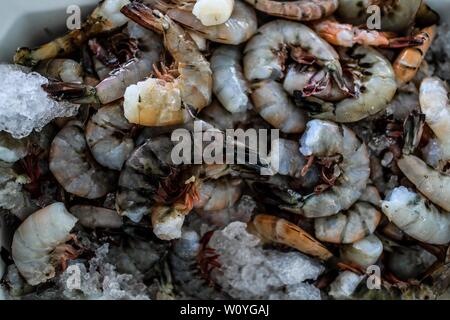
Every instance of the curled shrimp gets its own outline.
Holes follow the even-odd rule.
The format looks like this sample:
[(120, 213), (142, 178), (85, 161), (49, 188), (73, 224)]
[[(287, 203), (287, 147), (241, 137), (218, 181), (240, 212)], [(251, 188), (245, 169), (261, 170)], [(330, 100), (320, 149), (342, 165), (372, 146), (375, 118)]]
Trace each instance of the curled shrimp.
[(150, 11), (148, 7), (138, 3), (134, 3), (123, 8), (122, 12), (147, 28), (154, 29), (164, 34), (164, 43), (165, 47), (176, 61), (179, 75), (176, 79), (172, 78), (168, 81), (160, 79), (151, 79), (128, 87), (125, 93), (124, 109), (126, 118), (132, 123), (150, 126), (161, 126), (185, 123), (188, 119), (186, 107), (192, 108), (198, 113), (212, 101), (212, 73), (209, 62), (206, 60), (188, 34), (170, 18), (159, 13)]
[[(347, 244), (356, 242), (373, 233), (381, 220), (382, 214), (375, 206), (378, 206), (381, 202), (381, 198), (375, 187), (368, 186), (359, 200), (349, 209), (336, 215), (329, 217), (314, 219), (315, 235), (318, 240), (333, 243), (340, 243)], [(369, 198), (376, 198), (375, 204), (373, 200)]]
[(375, 30), (368, 30), (348, 24), (343, 24), (331, 19), (323, 20), (313, 24), (313, 29), (324, 39), (333, 45), (347, 47), (352, 47), (357, 44), (365, 46), (370, 46), (388, 48), (399, 48), (417, 45), (421, 45), (424, 40), (420, 35), (415, 37), (406, 37), (396, 38), (396, 35), (392, 33), (382, 32)]
[(120, 170), (125, 162), (128, 158), (135, 147), (133, 139), (130, 135), (133, 127), (124, 116), (121, 102), (100, 108), (97, 113), (92, 116), (86, 127), (85, 134), (87, 143), (96, 161), (103, 166), (115, 170)]
[(63, 187), (68, 192), (78, 196), (90, 199), (100, 198), (115, 188), (116, 175), (114, 172), (104, 169), (94, 160), (89, 152), (85, 138), (82, 124), (77, 121), (72, 121), (67, 124), (56, 136), (51, 144), (49, 156), (49, 167), (55, 178)]
[(367, 146), (359, 141), (354, 132), (345, 126), (336, 124), (332, 122), (320, 120), (313, 120), (307, 123), (307, 128), (300, 141), (300, 151), (304, 156), (326, 157), (338, 156), (342, 158), (341, 162), (337, 164), (340, 174), (334, 183), (331, 188), (319, 194), (314, 194), (306, 197), (301, 208), (302, 214), (308, 217), (324, 217), (334, 215), (349, 208), (359, 199), (366, 187), (370, 175), (369, 158)]
[(70, 232), (78, 220), (68, 212), (62, 203), (55, 203), (38, 211), (29, 216), (19, 227), (14, 234), (12, 245), (12, 257), (20, 273), (27, 281), (31, 285), (37, 285), (50, 279), (55, 276), (57, 267), (61, 264), (64, 266), (66, 260), (75, 258), (79, 253), (71, 246), (64, 243), (73, 238)]
[(36, 67), (35, 70), (41, 74), (49, 78), (71, 83), (83, 83), (83, 70), (81, 65), (77, 62), (71, 59), (49, 59), (41, 61)]
[[(300, 67), (297, 65), (290, 65), (283, 82), (283, 88), (290, 96), (294, 96), (296, 91), (304, 93), (312, 86), (317, 89), (307, 94), (309, 95), (325, 101), (340, 101), (346, 98), (347, 94), (337, 86), (335, 82), (330, 80), (328, 76), (324, 76), (325, 70), (318, 70), (311, 66), (306, 66)], [(316, 83), (315, 79), (323, 79)]]
[(219, 179), (202, 181), (196, 186), (198, 195), (198, 200), (194, 202), (194, 208), (209, 211), (215, 211), (225, 209), (231, 207), (238, 201), (242, 194), (243, 179), (224, 177)]
[(243, 112), (253, 107), (248, 96), (250, 92), (250, 88), (243, 74), (241, 63), (242, 56), (239, 47), (227, 46), (223, 45), (215, 50), (211, 59), (211, 67), (213, 74), (213, 91), (217, 98), (226, 109), (231, 112)]
[(170, 155), (173, 145), (168, 137), (162, 137), (148, 140), (142, 145), (136, 148), (132, 153), (124, 165), (119, 178), (116, 196), (116, 209), (120, 215), (125, 216), (136, 222), (140, 221), (144, 215), (149, 215), (155, 202), (154, 197), (157, 193), (162, 179), (168, 178), (171, 172), (170, 165)]
[(71, 207), (69, 211), (72, 215), (76, 217), (81, 225), (87, 228), (93, 229), (100, 228), (108, 228), (115, 229), (123, 227), (123, 222), (122, 218), (115, 210), (111, 210), (106, 208), (98, 207), (87, 205), (77, 205)]
[(341, 246), (340, 255), (342, 260), (348, 262), (358, 265), (364, 268), (368, 268), (369, 266), (373, 265), (377, 262), (381, 255), (383, 251), (383, 244), (379, 238), (372, 234), (354, 243)]
[(253, 85), (253, 91), (251, 95), (255, 111), (257, 111), (261, 117), (274, 127), (285, 133), (300, 133), (304, 131), (306, 120), (306, 116), (304, 111), (296, 107), (287, 94), (280, 83), (270, 80), (259, 82)]
[(409, 190), (402, 186), (393, 190), (382, 203), (382, 211), (394, 224), (411, 237), (423, 242), (433, 244), (448, 244), (450, 241), (450, 213), (442, 211), (432, 204), (431, 204), (422, 196)]
[(360, 74), (360, 92), (358, 96), (345, 99), (336, 103), (327, 102), (314, 98), (304, 100), (302, 92), (294, 92), (297, 104), (301, 105), (305, 105), (311, 109), (310, 115), (316, 118), (330, 120), (337, 122), (344, 123), (355, 122), (376, 114), (386, 109), (389, 103), (393, 98), (396, 92), (397, 88), (394, 71), (389, 61), (381, 54), (372, 48), (359, 46), (349, 52), (350, 57), (356, 60), (358, 65), (362, 70)]
[(277, 80), (283, 78), (284, 64), (287, 57), (286, 52), (286, 48), (295, 49), (300, 48), (307, 53), (315, 58), (317, 63), (322, 66), (332, 74), (338, 84), (345, 92), (350, 92), (343, 80), (343, 73), (337, 52), (326, 41), (321, 38), (311, 29), (303, 24), (291, 21), (281, 20), (276, 20), (268, 23), (259, 28), (257, 33), (247, 44), (244, 51), (244, 74), (249, 81), (268, 80), (266, 79)]
[(436, 35), (436, 26), (434, 25), (425, 28), (421, 30), (417, 37), (423, 37), (423, 44), (413, 47), (403, 49), (399, 55), (394, 62), (393, 66), (396, 78), (399, 85), (400, 86), (405, 84), (413, 79), (417, 73)]
[(257, 27), (257, 19), (255, 11), (253, 8), (239, 0), (235, 0), (235, 2), (231, 17), (226, 22), (222, 24), (210, 26), (206, 26), (198, 19), (194, 15), (191, 11), (171, 5), (159, 0), (146, 0), (145, 2), (153, 8), (161, 11), (167, 14), (172, 19), (184, 27), (195, 32), (201, 36), (211, 41), (225, 44), (236, 45), (244, 43), (256, 33)]
[(104, 32), (110, 31), (126, 24), (128, 20), (119, 10), (125, 5), (129, 3), (129, 0), (105, 0), (98, 5), (85, 22), (80, 29), (76, 29), (71, 31), (65, 35), (39, 47), (34, 49), (24, 48), (19, 48), (14, 58), (14, 63), (29, 66), (34, 66), (42, 60), (51, 59), (63, 55), (67, 55), (71, 53), (79, 47), (90, 38)]
[(339, 2), (338, 0), (315, 0), (285, 1), (263, 0), (244, 0), (253, 6), (258, 10), (266, 13), (270, 15), (292, 20), (301, 21), (308, 21), (321, 19), (332, 14), (338, 8)]
[(450, 143), (449, 139), (450, 135), (450, 106), (448, 96), (448, 91), (444, 82), (438, 78), (427, 78), (422, 81), (420, 88), (420, 95), (419, 95), (421, 111), (426, 115), (425, 120), (435, 135), (438, 141), (441, 153), (440, 158), (445, 161), (450, 160)]
[(333, 257), (332, 253), (319, 242), (306, 232), (296, 225), (284, 219), (278, 218), (274, 216), (263, 214), (259, 214), (254, 217), (252, 221), (248, 223), (248, 232), (253, 234), (265, 241), (283, 244), (298, 250), (303, 253), (313, 256), (325, 261)]
[(58, 99), (68, 100), (75, 103), (89, 103), (105, 105), (117, 100), (123, 97), (128, 86), (132, 85), (148, 77), (151, 73), (153, 69), (153, 65), (159, 61), (162, 52), (161, 37), (154, 32), (144, 29), (135, 23), (129, 22), (127, 28), (127, 32), (131, 38), (138, 39), (138, 45), (140, 48), (135, 57), (114, 69), (101, 81), (95, 87), (88, 85), (80, 85), (63, 82), (56, 82), (47, 84), (43, 87), (50, 95)]
[(380, 24), (383, 31), (402, 32), (412, 25), (415, 19), (417, 13), (423, 0), (351, 0), (340, 0), (337, 15), (345, 21), (357, 25), (361, 25), (367, 23), (369, 17), (372, 12), (367, 9), (371, 6), (376, 5), (381, 11), (381, 19)]

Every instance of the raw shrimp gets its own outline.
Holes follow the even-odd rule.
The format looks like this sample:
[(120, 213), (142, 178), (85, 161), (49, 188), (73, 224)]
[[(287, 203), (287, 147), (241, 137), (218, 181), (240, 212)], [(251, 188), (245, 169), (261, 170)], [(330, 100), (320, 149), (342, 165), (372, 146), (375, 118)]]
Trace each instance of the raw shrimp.
[(221, 210), (233, 206), (242, 195), (243, 180), (238, 178), (231, 178), (226, 177), (216, 180), (208, 180), (199, 182), (196, 188), (199, 197), (198, 201), (194, 201), (194, 209), (202, 209), (207, 211), (216, 210)]
[(210, 26), (219, 25), (225, 23), (231, 16), (234, 10), (235, 0), (217, 0), (213, 1), (205, 0), (200, 0), (195, 2), (192, 12), (205, 26)]
[(126, 119), (123, 114), (122, 103), (117, 103), (103, 107), (96, 114), (92, 116), (87, 125), (85, 133), (87, 143), (94, 157), (98, 163), (105, 167), (115, 170), (120, 170), (125, 162), (129, 157), (135, 146), (134, 142), (131, 136), (131, 132), (133, 127)]
[(51, 144), (49, 156), (49, 167), (56, 179), (63, 187), (68, 192), (83, 198), (94, 199), (102, 197), (115, 188), (116, 174), (99, 166), (94, 160), (89, 152), (87, 143), (84, 136), (83, 125), (77, 121), (71, 121), (58, 133)]
[(259, 80), (278, 80), (282, 78), (284, 74), (284, 64), (287, 57), (286, 52), (287, 48), (296, 49), (300, 48), (315, 58), (317, 63), (322, 66), (333, 75), (340, 88), (347, 92), (349, 92), (344, 83), (342, 67), (339, 61), (339, 56), (332, 46), (320, 37), (312, 30), (303, 24), (291, 21), (281, 20), (276, 20), (268, 23), (259, 28), (257, 33), (247, 44), (244, 51), (244, 73), (247, 79), (252, 82)]
[(28, 138), (20, 139), (16, 139), (12, 137), (9, 133), (2, 131), (0, 134), (0, 160), (6, 162), (13, 163), (25, 157), (28, 153)]
[[(341, 243), (346, 244), (356, 242), (373, 233), (381, 220), (382, 215), (381, 212), (374, 207), (380, 205), (381, 201), (381, 197), (375, 187), (368, 186), (359, 200), (349, 209), (334, 216), (314, 219), (315, 235), (318, 240), (333, 243)], [(376, 201), (370, 200), (370, 198), (375, 198)]]
[(305, 156), (312, 156), (323, 158), (339, 155), (342, 159), (338, 165), (340, 174), (331, 188), (319, 194), (315, 194), (307, 196), (301, 209), (304, 216), (316, 218), (330, 216), (338, 213), (349, 208), (359, 199), (366, 187), (370, 175), (369, 158), (367, 146), (359, 141), (354, 132), (349, 129), (345, 126), (336, 124), (332, 122), (320, 120), (313, 120), (307, 123), (307, 128), (300, 141), (300, 152)]
[(241, 63), (242, 56), (239, 47), (229, 46), (224, 45), (217, 48), (214, 52), (210, 62), (213, 75), (213, 91), (217, 98), (226, 109), (230, 112), (244, 112), (253, 107), (248, 96), (250, 92), (250, 88), (243, 74)]
[(413, 155), (403, 154), (401, 158), (397, 160), (397, 165), (403, 173), (416, 187), (416, 188), (432, 202), (445, 210), (450, 212), (450, 199), (449, 195), (450, 185), (450, 176), (439, 172), (426, 164), (423, 160)]
[(387, 266), (400, 280), (407, 281), (410, 279), (415, 279), (422, 274), (436, 262), (436, 257), (424, 249), (419, 246), (410, 247), (400, 246), (394, 246), (388, 256)]
[(171, 6), (159, 0), (146, 0), (145, 2), (153, 8), (161, 11), (167, 14), (172, 19), (184, 27), (194, 31), (203, 37), (211, 41), (225, 44), (236, 45), (244, 43), (252, 37), (257, 32), (257, 19), (255, 11), (253, 8), (239, 0), (235, 0), (234, 8), (231, 16), (225, 23), (212, 26), (206, 26), (188, 10)]
[(34, 213), (23, 222), (16, 231), (13, 238), (12, 247), (12, 257), (20, 273), (27, 281), (31, 285), (37, 285), (50, 279), (55, 276), (58, 265), (65, 264), (65, 260), (77, 257), (77, 251), (71, 246), (64, 243), (73, 238), (70, 232), (78, 220), (68, 212), (62, 203), (55, 203)]
[[(323, 70), (319, 71), (313, 67), (309, 66), (302, 67), (300, 68), (297, 64), (289, 66), (285, 77), (283, 83), (284, 90), (288, 92), (290, 96), (294, 96), (294, 92), (297, 91), (304, 92), (316, 77), (320, 78), (320, 74), (324, 72)], [(334, 81), (327, 81), (323, 88), (318, 92), (313, 93), (312, 96), (321, 99), (325, 101), (340, 101), (347, 97), (346, 93), (337, 86)]]
[(420, 31), (420, 33), (416, 36), (424, 38), (423, 44), (415, 47), (407, 48), (403, 49), (399, 55), (394, 62), (393, 66), (396, 78), (399, 85), (400, 86), (405, 84), (413, 79), (417, 73), (436, 35), (436, 25), (427, 27)]
[(129, 3), (129, 0), (106, 0), (101, 2), (91, 14), (81, 28), (73, 30), (65, 35), (35, 49), (23, 48), (19, 48), (14, 58), (14, 63), (29, 66), (34, 66), (41, 61), (54, 58), (58, 56), (67, 55), (71, 53), (89, 39), (101, 33), (113, 30), (126, 24), (128, 20), (119, 10), (125, 5)]
[(313, 24), (313, 29), (324, 39), (333, 45), (347, 47), (352, 47), (357, 44), (365, 46), (396, 48), (418, 45), (422, 44), (424, 40), (421, 36), (396, 38), (395, 34), (373, 30), (364, 29), (348, 24), (343, 24), (331, 19), (323, 20)]
[(366, 24), (370, 15), (373, 14), (373, 10), (368, 12), (368, 8), (374, 5), (381, 9), (381, 18), (380, 25), (383, 31), (402, 32), (407, 30), (413, 23), (416, 15), (423, 0), (340, 0), (337, 15), (339, 16), (347, 22), (356, 25)]
[(386, 198), (382, 203), (382, 211), (392, 222), (408, 235), (422, 242), (433, 244), (448, 244), (450, 241), (450, 213), (442, 211), (429, 202), (422, 196), (413, 192), (402, 186), (394, 189)]
[(118, 215), (117, 211), (104, 208), (87, 205), (77, 205), (70, 208), (70, 213), (78, 219), (79, 223), (83, 226), (87, 228), (93, 229), (100, 228), (109, 228), (114, 229), (121, 228), (123, 224), (122, 217)]
[(188, 34), (167, 16), (142, 10), (143, 4), (135, 3), (123, 8), (122, 12), (147, 28), (154, 29), (164, 33), (164, 46), (170, 53), (177, 64), (179, 76), (175, 79), (171, 76), (171, 82), (159, 79), (150, 79), (127, 88), (124, 102), (125, 116), (130, 122), (148, 126), (164, 126), (185, 123), (188, 119), (186, 108), (191, 108), (198, 112), (211, 103), (212, 95), (212, 73), (209, 62), (206, 60)]
[(372, 48), (358, 46), (355, 50), (351, 52), (350, 56), (356, 60), (359, 66), (363, 70), (361, 74), (359, 96), (346, 99), (336, 103), (332, 103), (313, 98), (304, 100), (300, 91), (296, 96), (298, 105), (305, 105), (312, 110), (310, 113), (314, 118), (330, 120), (337, 122), (344, 123), (355, 122), (376, 114), (386, 109), (389, 103), (393, 98), (396, 92), (397, 88), (394, 71), (389, 61), (381, 54)]
[(268, 80), (257, 83), (253, 87), (253, 91), (251, 95), (255, 111), (259, 113), (261, 117), (274, 127), (285, 133), (299, 133), (303, 132), (305, 128), (306, 118), (305, 112), (299, 108), (296, 108), (284, 90), (282, 85), (275, 81)]
[(341, 258), (345, 261), (349, 262), (354, 263), (364, 268), (368, 268), (369, 266), (373, 265), (377, 262), (383, 251), (383, 245), (379, 238), (372, 234), (363, 239), (351, 244), (341, 246), (340, 254)]
[(35, 70), (46, 77), (52, 79), (70, 83), (76, 83), (80, 84), (83, 83), (83, 70), (81, 65), (77, 62), (71, 59), (49, 59), (40, 62), (36, 67)]
[(161, 43), (161, 37), (154, 32), (144, 29), (135, 23), (129, 22), (127, 28), (127, 32), (129, 36), (138, 40), (138, 45), (140, 49), (137, 54), (137, 57), (131, 59), (117, 68), (112, 70), (109, 75), (94, 87), (86, 85), (77, 85), (61, 82), (50, 83), (44, 86), (44, 89), (52, 96), (56, 98), (69, 100), (75, 103), (83, 103), (108, 104), (123, 97), (128, 86), (135, 84), (149, 76), (153, 69), (153, 65), (158, 62), (163, 50)]
[(248, 223), (248, 231), (253, 234), (259, 237), (264, 241), (273, 242), (286, 245), (296, 249), (303, 253), (316, 257), (322, 260), (327, 260), (333, 257), (332, 253), (310, 235), (296, 225), (286, 220), (269, 215), (263, 214), (258, 214), (252, 221)]
[(180, 287), (183, 292), (188, 295), (200, 299), (224, 299), (226, 297), (208, 283), (202, 274), (199, 265), (199, 256), (201, 255), (202, 247), (200, 236), (195, 231), (189, 230), (185, 230), (179, 240), (175, 241), (169, 256), (170, 264), (172, 268), (172, 274), (176, 285)]
[(154, 203), (154, 198), (159, 188), (162, 179), (169, 177), (171, 171), (170, 164), (171, 166), (170, 156), (173, 145), (168, 137), (162, 136), (162, 137), (148, 140), (142, 145), (134, 150), (126, 162), (121, 172), (118, 184), (118, 188), (116, 196), (116, 208), (119, 214), (127, 217), (136, 222), (140, 221), (144, 215), (150, 214)]
[(308, 21), (321, 19), (332, 14), (338, 8), (339, 2), (338, 0), (308, 0), (286, 1), (264, 0), (244, 0), (253, 6), (258, 10), (273, 16), (299, 21)]
[(443, 81), (435, 77), (433, 78), (427, 78), (422, 81), (420, 88), (420, 95), (419, 95), (421, 111), (426, 115), (425, 120), (437, 138), (441, 152), (441, 160), (445, 161), (450, 160), (450, 107), (446, 85)]

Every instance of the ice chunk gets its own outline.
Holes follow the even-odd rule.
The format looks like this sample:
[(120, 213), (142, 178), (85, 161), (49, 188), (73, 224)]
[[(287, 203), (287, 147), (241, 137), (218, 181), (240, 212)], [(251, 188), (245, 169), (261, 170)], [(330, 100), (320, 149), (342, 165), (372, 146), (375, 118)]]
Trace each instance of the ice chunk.
[(221, 266), (220, 270), (214, 269), (211, 276), (231, 297), (239, 299), (321, 299), (320, 290), (304, 281), (309, 280), (315, 280), (324, 271), (324, 267), (318, 262), (298, 252), (280, 252), (276, 250), (266, 250), (262, 248), (260, 239), (247, 232), (245, 223), (239, 222), (233, 222), (223, 229), (215, 232), (209, 243), (209, 247), (215, 249)]
[(78, 105), (65, 102), (58, 102), (53, 100), (48, 97), (46, 92), (40, 86), (49, 82), (46, 78), (25, 68), (12, 65), (0, 64), (0, 76), (2, 89), (0, 91), (0, 131), (4, 131), (8, 132), (15, 138), (19, 139), (27, 136), (34, 130), (39, 131), (54, 118), (74, 116), (78, 110)]
[(345, 271), (340, 273), (334, 281), (330, 284), (330, 288), (329, 295), (336, 299), (350, 299), (352, 294), (355, 290), (364, 277), (364, 276), (359, 275), (350, 271)]

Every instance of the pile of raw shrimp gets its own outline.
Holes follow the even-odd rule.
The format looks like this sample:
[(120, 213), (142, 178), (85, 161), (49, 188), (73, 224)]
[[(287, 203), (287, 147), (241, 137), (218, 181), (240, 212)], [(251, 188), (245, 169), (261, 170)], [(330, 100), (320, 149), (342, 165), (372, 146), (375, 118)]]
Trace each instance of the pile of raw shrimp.
[[(445, 81), (435, 77), (425, 58), (439, 32), (439, 16), (421, 0), (314, 0), (292, 1), (254, 0), (143, 0), (102, 0), (80, 28), (35, 49), (20, 48), (13, 59), (16, 64), (30, 67), (51, 81), (42, 88), (53, 98), (81, 105), (76, 117), (57, 119), (40, 133), (49, 145), (29, 142), (27, 156), (15, 164), (4, 180), (14, 180), (15, 173), (27, 176), (21, 191), (27, 199), (19, 214), (8, 213), (5, 220), (14, 232), (11, 250), (3, 250), (2, 257), (9, 266), (3, 284), (15, 296), (51, 287), (53, 280), (77, 260), (87, 264), (102, 243), (118, 249), (140, 240), (140, 259), (147, 255), (146, 245), (157, 247), (157, 256), (144, 268), (159, 285), (153, 298), (192, 297), (208, 288), (206, 298), (227, 297), (226, 287), (213, 277), (230, 266), (220, 263), (221, 256), (208, 243), (215, 233), (233, 223), (245, 223), (247, 232), (267, 248), (283, 254), (298, 252), (323, 266), (323, 271), (312, 284), (324, 298), (355, 299), (435, 299), (447, 293), (450, 282), (450, 177), (446, 173), (450, 156), (450, 109)], [(170, 134), (181, 127), (192, 133), (194, 120), (223, 133), (227, 129), (280, 129), (279, 148), (271, 150), (267, 158), (278, 160), (269, 177), (260, 175), (261, 167), (271, 166), (271, 160), (253, 164), (174, 164), (170, 154), (175, 144)], [(191, 278), (198, 278), (189, 295), (182, 294)], [(379, 5), (378, 19), (366, 10), (369, 5)], [(183, 267), (192, 269), (189, 273), (172, 271)], [(17, 290), (19, 281), (28, 289)], [(380, 24), (374, 30), (368, 23)]]

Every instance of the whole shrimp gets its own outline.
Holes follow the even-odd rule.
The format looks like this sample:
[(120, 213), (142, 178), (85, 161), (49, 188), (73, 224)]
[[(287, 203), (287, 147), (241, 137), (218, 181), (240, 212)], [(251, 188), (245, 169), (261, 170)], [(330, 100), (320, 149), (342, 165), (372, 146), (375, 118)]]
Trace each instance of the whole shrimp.
[(135, 147), (134, 141), (131, 136), (131, 132), (133, 127), (126, 119), (123, 114), (122, 103), (115, 103), (99, 109), (97, 113), (92, 116), (86, 127), (85, 134), (87, 143), (96, 161), (103, 166), (115, 170), (120, 170), (125, 162), (128, 158)]
[(356, 242), (373, 233), (381, 220), (382, 214), (376, 208), (381, 202), (381, 198), (376, 188), (372, 186), (368, 186), (359, 200), (349, 209), (336, 215), (328, 217), (315, 219), (314, 221), (315, 235), (318, 240), (333, 243), (340, 243), (347, 244)]
[(313, 256), (325, 261), (333, 257), (333, 254), (314, 238), (296, 225), (284, 219), (278, 218), (274, 216), (264, 214), (260, 214), (255, 216), (253, 220), (248, 223), (247, 231), (259, 237), (264, 241), (273, 242), (286, 245), (298, 250), (303, 253)]
[(421, 45), (424, 40), (421, 35), (413, 37), (403, 37), (397, 38), (395, 34), (392, 33), (382, 32), (375, 30), (369, 30), (354, 26), (350, 24), (343, 24), (331, 19), (326, 19), (313, 24), (313, 29), (324, 39), (333, 45), (347, 47), (352, 47), (357, 44), (365, 46), (370, 46), (386, 48), (398, 48)]
[(309, 0), (285, 1), (263, 0), (244, 0), (253, 6), (258, 10), (273, 16), (299, 21), (308, 21), (321, 19), (332, 14), (338, 8), (339, 2), (338, 0)]
[(411, 237), (423, 242), (433, 244), (440, 244), (444, 245), (450, 243), (450, 213), (442, 211), (432, 204), (431, 204), (422, 196), (409, 190), (402, 186), (394, 189), (386, 198), (382, 203), (382, 211), (394, 224)]
[(283, 72), (285, 68), (284, 64), (287, 57), (286, 49), (299, 50), (299, 48), (306, 53), (314, 57), (315, 61), (333, 75), (333, 76), (340, 88), (346, 92), (350, 92), (343, 80), (343, 72), (337, 52), (324, 40), (308, 27), (300, 23), (283, 20), (276, 20), (268, 23), (259, 28), (257, 33), (247, 44), (244, 50), (244, 73), (247, 79), (252, 82), (260, 80), (279, 80), (284, 76)]
[(212, 55), (210, 63), (213, 74), (213, 92), (224, 107), (230, 112), (243, 112), (253, 107), (248, 96), (250, 92), (250, 88), (243, 74), (241, 63), (242, 56), (239, 47), (227, 46), (224, 45), (217, 48)]
[(142, 7), (149, 9), (140, 3), (133, 3), (123, 8), (122, 12), (142, 25), (147, 28), (154, 29), (164, 34), (164, 45), (176, 62), (179, 74), (178, 78), (170, 77), (168, 81), (160, 79), (151, 79), (128, 87), (125, 93), (124, 109), (126, 118), (132, 123), (150, 126), (164, 126), (185, 123), (188, 119), (186, 108), (192, 108), (195, 112), (199, 112), (205, 107), (211, 103), (212, 95), (212, 73), (209, 62), (206, 60), (188, 34), (178, 25), (169, 18), (158, 12), (143, 11)]
[(83, 83), (83, 69), (81, 65), (77, 62), (71, 59), (50, 59), (41, 61), (36, 67), (35, 71), (49, 78), (71, 83)]
[(450, 143), (449, 139), (450, 135), (450, 107), (446, 85), (443, 81), (436, 77), (434, 78), (427, 78), (422, 81), (420, 88), (420, 95), (419, 95), (421, 111), (426, 115), (425, 120), (428, 125), (436, 136), (440, 150), (440, 159), (446, 162), (450, 159)]
[(360, 75), (359, 96), (348, 98), (336, 103), (327, 102), (314, 98), (304, 100), (303, 93), (299, 91), (294, 93), (297, 105), (305, 105), (311, 109), (310, 115), (316, 118), (330, 120), (337, 122), (344, 123), (355, 122), (376, 114), (386, 109), (389, 103), (393, 98), (396, 92), (397, 88), (394, 71), (389, 61), (381, 54), (372, 48), (359, 46), (350, 52), (350, 56), (357, 61), (358, 68), (362, 68)]
[(414, 22), (417, 13), (423, 0), (340, 0), (337, 15), (345, 21), (357, 25), (367, 24), (369, 16), (374, 12), (368, 10), (370, 6), (376, 6), (381, 9), (381, 19), (380, 24), (383, 31), (402, 32), (407, 30)]
[(159, 10), (166, 14), (172, 19), (184, 27), (195, 32), (202, 37), (211, 41), (225, 44), (236, 45), (244, 43), (256, 33), (257, 27), (257, 17), (254, 9), (240, 0), (235, 0), (234, 8), (230, 17), (227, 21), (222, 24), (206, 26), (189, 10), (175, 5), (168, 4), (160, 0), (146, 0), (145, 2), (153, 9)]
[(84, 136), (83, 125), (77, 121), (70, 121), (56, 136), (51, 145), (49, 155), (49, 167), (55, 178), (63, 187), (68, 192), (78, 196), (90, 199), (100, 198), (115, 188), (116, 175), (114, 172), (104, 169), (94, 160), (89, 152), (87, 143)]
[(280, 83), (270, 80), (255, 83), (252, 87), (253, 91), (251, 95), (255, 111), (257, 111), (261, 117), (274, 127), (285, 133), (300, 133), (304, 131), (306, 120), (306, 116), (304, 111), (296, 107), (287, 94)]
[(324, 80), (323, 86), (317, 92), (312, 92), (311, 96), (312, 96), (325, 101), (340, 101), (346, 98), (347, 94), (337, 86), (334, 81), (329, 81), (323, 77), (324, 70), (318, 70), (312, 66), (308, 66), (290, 65), (283, 82), (283, 89), (288, 92), (289, 95), (294, 96), (295, 91), (305, 92), (310, 85), (314, 83), (314, 79), (319, 78), (323, 78)]
[(359, 141), (354, 132), (345, 126), (336, 124), (332, 122), (320, 120), (312, 120), (307, 123), (307, 128), (300, 141), (300, 152), (305, 156), (313, 156), (321, 158), (331, 157), (337, 155), (342, 158), (341, 162), (337, 164), (340, 173), (331, 188), (321, 193), (308, 196), (304, 201), (301, 209), (303, 216), (316, 218), (334, 215), (351, 207), (361, 196), (366, 187), (370, 175), (369, 158), (367, 146)]
[(55, 82), (45, 85), (44, 89), (52, 96), (59, 99), (69, 100), (75, 103), (79, 103), (108, 104), (123, 97), (128, 86), (132, 85), (150, 76), (154, 66), (159, 60), (163, 50), (161, 43), (161, 37), (157, 34), (151, 31), (144, 29), (135, 23), (129, 21), (126, 31), (130, 37), (138, 40), (138, 45), (140, 49), (137, 53), (135, 58), (133, 58), (111, 71), (108, 76), (101, 81), (94, 87), (87, 85), (79, 85), (63, 82)]
[(34, 66), (41, 61), (54, 58), (58, 56), (67, 55), (71, 53), (79, 47), (90, 38), (97, 35), (120, 27), (126, 24), (128, 20), (124, 15), (120, 13), (120, 9), (125, 5), (129, 3), (129, 0), (106, 0), (99, 3), (99, 4), (84, 23), (80, 29), (76, 29), (71, 31), (65, 35), (39, 47), (34, 49), (24, 48), (19, 48), (14, 58), (14, 63), (29, 66)]
[(421, 30), (417, 36), (423, 38), (423, 44), (409, 48), (403, 49), (394, 62), (393, 66), (396, 78), (399, 86), (401, 86), (412, 80), (416, 75), (436, 35), (436, 26), (434, 25), (425, 28)]
[(71, 245), (64, 244), (69, 240), (74, 238), (70, 233), (78, 220), (68, 212), (62, 203), (55, 203), (34, 213), (23, 222), (16, 231), (13, 238), (12, 247), (12, 257), (19, 271), (29, 284), (34, 286), (44, 282), (54, 277), (56, 273), (56, 269), (60, 266), (64, 269), (67, 259), (73, 259), (79, 254)]

